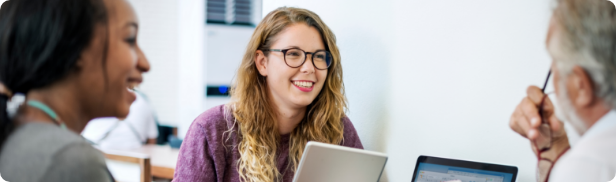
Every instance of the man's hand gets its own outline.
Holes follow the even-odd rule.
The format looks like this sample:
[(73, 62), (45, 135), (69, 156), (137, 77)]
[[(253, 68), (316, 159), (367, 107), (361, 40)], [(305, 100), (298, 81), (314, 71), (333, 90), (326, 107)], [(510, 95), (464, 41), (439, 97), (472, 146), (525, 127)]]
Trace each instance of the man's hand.
[[(542, 136), (539, 131), (542, 121), (541, 115), (539, 113), (539, 108), (545, 94), (542, 91), (539, 87), (531, 86), (527, 90), (527, 97), (524, 98), (516, 108), (512, 115), (509, 123), (511, 128), (516, 132), (524, 137), (529, 139), (531, 143), (548, 140), (550, 136)], [(554, 161), (557, 157), (569, 147), (568, 139), (562, 122), (556, 117), (553, 104), (549, 98), (545, 98), (543, 105), (543, 119), (550, 124), (552, 139), (551, 137), (552, 145), (550, 150), (543, 152), (541, 157)], [(539, 151), (532, 145), (531, 146), (536, 155)]]

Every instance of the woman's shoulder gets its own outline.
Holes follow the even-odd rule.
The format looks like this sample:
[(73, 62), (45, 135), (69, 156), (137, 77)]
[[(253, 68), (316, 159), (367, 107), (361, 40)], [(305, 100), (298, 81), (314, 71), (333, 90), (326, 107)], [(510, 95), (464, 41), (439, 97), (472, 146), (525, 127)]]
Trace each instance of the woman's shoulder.
[(347, 134), (357, 134), (356, 130), (353, 124), (350, 119), (346, 116), (344, 116), (341, 120), (343, 124), (345, 136), (345, 138)]
[(64, 170), (69, 173), (87, 170), (92, 170), (96, 173), (101, 174), (106, 174), (104, 158), (102, 153), (95, 149), (86, 141), (81, 137), (73, 132), (62, 129), (54, 125), (42, 123), (28, 123), (17, 128), (11, 135), (3, 146), (0, 155), (0, 168), (8, 179), (24, 179), (16, 181), (39, 181), (39, 179), (50, 177), (50, 169), (59, 168), (55, 170)]
[(341, 120), (344, 126), (351, 126), (352, 128), (353, 124), (348, 116), (345, 116), (341, 118)]
[(220, 105), (211, 108), (205, 111), (196, 118), (193, 122), (191, 127), (197, 127), (209, 133), (219, 133), (228, 131), (234, 123), (234, 118), (230, 109), (225, 105)]
[(343, 138), (342, 145), (345, 146), (350, 147), (363, 149), (363, 146), (360, 139), (358, 134), (353, 124), (350, 119), (346, 116), (345, 116), (341, 119), (343, 124), (344, 129), (343, 134), (344, 140)]
[(74, 142), (66, 146), (52, 157), (52, 167), (48, 168), (43, 176), (46, 181), (82, 181), (99, 182), (103, 181), (105, 182), (112, 181), (111, 175), (108, 170), (106, 164), (105, 159), (101, 151), (97, 150), (87, 143), (79, 142)]
[[(88, 144), (88, 142), (79, 135), (69, 130), (63, 129), (56, 125), (48, 123), (29, 122), (16, 128), (7, 139), (4, 144), (2, 152), (17, 151), (16, 155), (23, 154), (20, 150), (42, 155), (46, 154), (50, 155), (74, 143), (81, 143)], [(29, 149), (40, 149), (38, 150), (27, 150)], [(46, 150), (39, 150), (42, 148)]]

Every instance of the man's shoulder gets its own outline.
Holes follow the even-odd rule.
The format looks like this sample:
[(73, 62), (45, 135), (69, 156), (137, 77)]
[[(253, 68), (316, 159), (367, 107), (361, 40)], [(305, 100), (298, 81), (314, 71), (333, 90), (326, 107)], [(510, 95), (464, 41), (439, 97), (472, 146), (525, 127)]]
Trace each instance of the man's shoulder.
[(616, 173), (615, 163), (613, 158), (607, 159), (602, 160), (601, 156), (589, 156), (593, 154), (582, 155), (579, 152), (572, 151), (566, 154), (560, 159), (557, 162), (553, 168), (550, 175), (550, 181), (563, 182), (593, 181), (608, 181), (612, 179)]
[[(570, 150), (559, 159), (555, 165), (551, 175), (551, 181), (572, 181), (579, 180), (576, 178), (584, 176), (584, 181), (608, 181), (612, 179), (616, 173), (616, 155), (613, 154), (616, 152), (616, 140), (616, 128), (612, 128), (599, 134), (589, 137), (580, 139)], [(590, 175), (594, 179), (587, 179)], [(580, 174), (587, 174), (585, 175), (578, 175)]]
[(600, 133), (593, 135), (589, 137), (582, 137), (577, 143), (573, 145), (570, 151), (566, 157), (574, 159), (577, 158), (583, 158), (591, 160), (595, 160), (609, 163), (616, 166), (616, 155), (613, 154), (616, 153), (616, 134), (616, 127), (612, 127), (609, 129), (607, 129)]

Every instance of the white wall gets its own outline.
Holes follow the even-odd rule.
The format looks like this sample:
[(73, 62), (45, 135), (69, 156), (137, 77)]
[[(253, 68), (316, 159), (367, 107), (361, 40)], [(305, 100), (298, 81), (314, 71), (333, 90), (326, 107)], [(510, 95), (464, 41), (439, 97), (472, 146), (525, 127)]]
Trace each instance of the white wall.
[(178, 107), (175, 96), (178, 95), (177, 85), (178, 63), (178, 30), (177, 28), (178, 6), (176, 2), (160, 0), (129, 0), (136, 12), (139, 19), (140, 27), (138, 36), (138, 42), (149, 61), (152, 69), (144, 75), (144, 82), (140, 87), (147, 95), (157, 113), (161, 124), (173, 126), (177, 126), (176, 122), (177, 112), (176, 108)]
[(140, 21), (139, 43), (150, 62), (152, 70), (144, 75), (144, 82), (140, 88), (147, 94), (156, 111), (161, 124), (179, 127), (179, 136), (183, 137), (190, 123), (204, 110), (203, 106), (204, 88), (205, 58), (204, 54), (206, 37), (204, 36), (205, 18), (205, 1), (199, 0), (168, 1), (164, 0), (129, 0), (137, 13)]
[[(152, 70), (146, 76), (142, 89), (150, 97), (162, 124), (172, 126), (177, 126), (179, 130), (179, 137), (183, 138), (187, 129), (197, 115), (205, 110), (217, 105), (229, 102), (229, 97), (205, 97), (205, 85), (229, 85), (234, 77), (246, 47), (254, 28), (249, 26), (234, 26), (210, 24), (205, 24), (205, 0), (166, 1), (162, 0), (129, 0), (133, 4), (142, 23), (139, 42), (152, 64)], [(254, 0), (254, 21), (258, 23), (261, 18), (261, 0)]]
[(392, 90), (392, 130), (387, 152), (392, 156), (388, 170), (395, 181), (410, 179), (406, 174), (412, 167), (402, 167), (415, 161), (416, 156), (423, 154), (506, 164), (518, 166), (520, 171), (518, 181), (533, 181), (536, 161), (532, 153), (528, 142), (510, 130), (508, 126), (509, 118), (514, 108), (525, 94), (526, 87), (531, 84), (542, 84), (549, 68), (550, 59), (544, 47), (544, 43), (550, 12), (549, 2), (545, 0), (494, 1), (488, 0), (469, 0), (464, 1), (446, 0), (442, 1), (396, 1), (396, 21), (401, 23), (396, 29), (395, 36), (400, 40), (397, 44), (391, 66), (393, 83)]
[(254, 27), (248, 26), (238, 26), (226, 25), (208, 24), (206, 27), (207, 45), (207, 57), (208, 63), (207, 68), (207, 84), (212, 85), (230, 85), (235, 76), (235, 75), (244, 55), (248, 43), (254, 30)]
[(179, 56), (179, 74), (178, 78), (179, 88), (178, 102), (181, 107), (175, 108), (179, 111), (178, 122), (178, 137), (183, 139), (194, 119), (205, 110), (202, 99), (205, 94), (205, 79), (203, 76), (207, 62), (205, 55), (206, 45), (206, 38), (203, 33), (205, 28), (205, 0), (182, 0), (180, 1), (173, 1), (178, 3), (178, 30), (179, 38), (178, 42)]
[(263, 15), (280, 6), (292, 6), (306, 8), (320, 15), (337, 36), (342, 55), (347, 96), (350, 103), (349, 116), (357, 129), (366, 149), (386, 152), (390, 155), (383, 181), (411, 181), (416, 159), (421, 154), (518, 166), (520, 171), (517, 181), (534, 181), (535, 160), (527, 141), (509, 129), (508, 120), (514, 108), (525, 94), (526, 87), (531, 84), (541, 85), (548, 71), (550, 59), (544, 47), (544, 43), (550, 11), (550, 3), (546, 0), (495, 1), (491, 0), (443, 0), (439, 1), (397, 0), (370, 1), (366, 0), (314, 0), (310, 1), (296, 0), (263, 0)]
[[(255, 28), (254, 26), (236, 25), (207, 24), (205, 28), (205, 34), (207, 38), (206, 54), (207, 60), (207, 66), (205, 66), (206, 74), (206, 85), (212, 86), (231, 85), (233, 80), (235, 77), (249, 41)], [(212, 96), (204, 98), (204, 108), (208, 109), (212, 107), (227, 103), (230, 101), (230, 97), (220, 96)], [(255, 25), (259, 23), (261, 19), (262, 9), (262, 0), (252, 0), (252, 21)]]
[[(208, 61), (206, 68), (206, 84), (214, 86), (227, 85), (231, 85), (233, 80), (235, 77), (247, 46), (255, 27), (247, 26), (217, 25), (218, 24), (207, 24), (205, 34), (207, 37), (207, 47), (206, 56)], [(204, 105), (205, 104), (204, 108), (208, 109), (220, 105), (228, 103), (231, 97), (215, 96), (205, 97)], [(259, 20), (262, 17), (258, 16)]]

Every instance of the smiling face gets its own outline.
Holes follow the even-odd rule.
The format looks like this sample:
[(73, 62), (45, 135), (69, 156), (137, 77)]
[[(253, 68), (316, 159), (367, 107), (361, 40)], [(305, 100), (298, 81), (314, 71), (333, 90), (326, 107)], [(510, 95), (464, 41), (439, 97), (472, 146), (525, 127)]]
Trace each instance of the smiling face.
[[(297, 68), (289, 67), (285, 62), (285, 58), (284, 53), (269, 51), (266, 57), (263, 51), (258, 50), (256, 54), (256, 64), (260, 74), (266, 77), (267, 83), (273, 102), (279, 106), (284, 105), (284, 107), (301, 108), (308, 106), (318, 95), (321, 91), (327, 77), (328, 71), (327, 69), (322, 70), (316, 69), (312, 62), (312, 55), (308, 53), (305, 63)], [(296, 23), (288, 26), (275, 37), (274, 41), (268, 49), (288, 49), (295, 48), (303, 50), (306, 52), (315, 52), (321, 50), (326, 50), (321, 35), (317, 29), (304, 23)], [(287, 52), (287, 59), (295, 54), (291, 52)]]
[(94, 33), (94, 36), (90, 44), (82, 53), (80, 59), (77, 63), (78, 71), (78, 85), (84, 105), (88, 107), (84, 109), (94, 117), (112, 116), (115, 117), (124, 117), (128, 115), (130, 106), (136, 98), (135, 94), (128, 89), (133, 88), (142, 82), (142, 73), (147, 72), (150, 66), (142, 51), (137, 44), (137, 40), (138, 24), (136, 15), (130, 4), (124, 0), (105, 0), (108, 17), (108, 26), (98, 25)]

